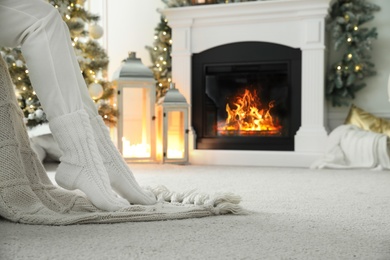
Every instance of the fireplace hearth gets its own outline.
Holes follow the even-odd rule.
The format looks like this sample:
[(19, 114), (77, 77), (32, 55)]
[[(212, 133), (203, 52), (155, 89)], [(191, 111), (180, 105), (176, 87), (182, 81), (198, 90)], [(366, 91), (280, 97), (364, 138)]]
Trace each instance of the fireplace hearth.
[[(161, 10), (172, 29), (172, 78), (178, 88), (190, 104), (189, 135), (189, 162), (193, 164), (276, 166), (291, 166), (306, 167), (322, 156), (326, 145), (327, 133), (325, 121), (324, 75), (325, 67), (325, 18), (328, 12), (330, 0), (273, 0), (172, 8)], [(236, 51), (223, 51), (238, 44), (246, 44), (245, 49), (253, 48), (248, 53), (234, 56)], [(248, 109), (245, 103), (251, 99), (261, 104)], [(278, 50), (260, 51), (264, 46), (280, 46)], [(297, 56), (285, 57), (283, 53), (298, 52)], [(251, 111), (251, 116), (242, 116), (242, 109)], [(253, 129), (243, 128), (248, 123), (254, 123)], [(195, 63), (202, 55), (206, 59), (199, 64)], [(264, 123), (271, 123), (272, 127), (264, 127)], [(281, 98), (285, 92), (289, 95), (286, 99)], [(274, 72), (268, 72), (272, 67), (276, 67)], [(206, 56), (214, 51), (210, 59)], [(261, 55), (255, 57), (259, 51)], [(201, 94), (197, 96), (198, 89)]]
[(196, 149), (257, 150), (294, 151), (294, 137), (301, 123), (301, 50), (277, 44), (261, 42), (239, 42), (216, 47), (194, 55), (192, 59), (192, 124), (197, 137), (196, 144)]

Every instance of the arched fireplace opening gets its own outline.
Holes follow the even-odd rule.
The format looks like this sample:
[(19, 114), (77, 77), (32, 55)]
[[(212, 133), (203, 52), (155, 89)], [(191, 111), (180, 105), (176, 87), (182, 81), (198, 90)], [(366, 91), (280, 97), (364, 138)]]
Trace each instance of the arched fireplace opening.
[(192, 125), (196, 134), (196, 149), (249, 150), (294, 151), (294, 137), (301, 124), (301, 50), (282, 45), (265, 42), (239, 42), (215, 47), (193, 55), (192, 60)]

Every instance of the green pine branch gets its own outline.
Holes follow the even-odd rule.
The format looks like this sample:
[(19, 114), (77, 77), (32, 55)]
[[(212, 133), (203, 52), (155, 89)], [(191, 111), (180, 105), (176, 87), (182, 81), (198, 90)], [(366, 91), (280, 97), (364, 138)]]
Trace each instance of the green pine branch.
[(339, 0), (332, 4), (327, 25), (333, 44), (333, 50), (341, 52), (340, 59), (331, 65), (327, 75), (326, 84), (326, 97), (331, 101), (333, 106), (338, 106), (349, 105), (349, 101), (355, 98), (357, 92), (367, 85), (363, 82), (366, 77), (375, 75), (374, 65), (370, 60), (373, 40), (377, 38), (378, 34), (376, 28), (364, 28), (364, 24), (374, 19), (373, 12), (381, 10), (377, 5), (365, 2), (365, 0)]

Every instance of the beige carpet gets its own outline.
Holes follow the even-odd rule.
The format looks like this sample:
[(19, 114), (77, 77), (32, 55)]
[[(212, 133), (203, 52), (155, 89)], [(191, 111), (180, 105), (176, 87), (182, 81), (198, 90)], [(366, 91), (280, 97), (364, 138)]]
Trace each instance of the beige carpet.
[[(154, 222), (88, 225), (57, 227), (16, 224), (0, 219), (0, 260), (17, 259), (287, 259), (377, 259), (386, 260), (390, 259), (390, 171), (342, 170), (319, 170), (280, 168), (200, 166), (148, 165), (135, 164), (131, 166), (139, 182), (145, 186), (154, 186), (162, 184), (175, 191), (182, 191), (195, 188), (204, 192), (229, 191), (241, 195), (243, 199), (242, 206), (253, 213), (247, 216), (238, 216), (230, 215), (183, 220)], [(53, 165), (49, 165), (49, 169), (53, 170)], [(54, 177), (53, 171), (49, 177)]]

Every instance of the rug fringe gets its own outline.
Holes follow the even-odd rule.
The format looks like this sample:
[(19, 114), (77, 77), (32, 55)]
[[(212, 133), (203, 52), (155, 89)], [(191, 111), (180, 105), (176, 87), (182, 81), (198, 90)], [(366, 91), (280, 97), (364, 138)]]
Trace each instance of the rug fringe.
[(170, 191), (166, 186), (161, 185), (154, 188), (147, 187), (147, 189), (153, 192), (159, 202), (175, 203), (177, 204), (186, 205), (203, 206), (210, 209), (212, 213), (217, 215), (230, 213), (239, 215), (248, 214), (248, 212), (238, 205), (241, 201), (241, 197), (232, 193), (217, 193), (212, 196), (206, 193), (196, 192), (195, 189), (184, 192), (176, 192)]

